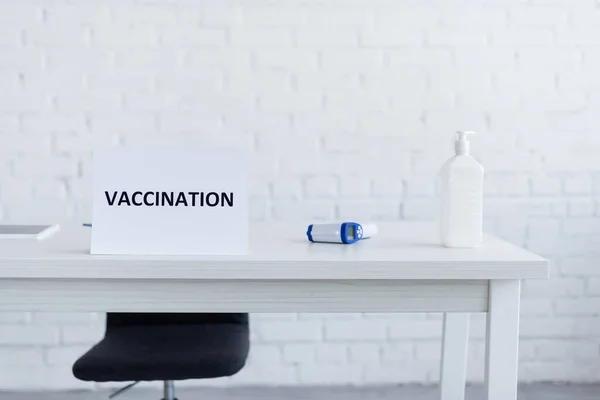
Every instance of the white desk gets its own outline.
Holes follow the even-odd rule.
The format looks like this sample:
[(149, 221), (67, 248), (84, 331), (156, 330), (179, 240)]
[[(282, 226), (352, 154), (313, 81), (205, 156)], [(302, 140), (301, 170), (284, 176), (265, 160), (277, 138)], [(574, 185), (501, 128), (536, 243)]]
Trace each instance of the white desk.
[(442, 369), (442, 400), (464, 399), (468, 312), (488, 312), (487, 331), (486, 378), (488, 400), (516, 399), (518, 347), (520, 279), (547, 278), (549, 265), (545, 259), (488, 235), (482, 247), (475, 249), (446, 249), (439, 246), (435, 226), (421, 223), (397, 222), (379, 225), (379, 236), (353, 245), (311, 244), (305, 238), (306, 224), (257, 223), (251, 227), (251, 250), (248, 256), (175, 257), (169, 256), (90, 256), (90, 228), (64, 225), (55, 236), (40, 242), (25, 240), (0, 240), (0, 311), (191, 312), (446, 312)]

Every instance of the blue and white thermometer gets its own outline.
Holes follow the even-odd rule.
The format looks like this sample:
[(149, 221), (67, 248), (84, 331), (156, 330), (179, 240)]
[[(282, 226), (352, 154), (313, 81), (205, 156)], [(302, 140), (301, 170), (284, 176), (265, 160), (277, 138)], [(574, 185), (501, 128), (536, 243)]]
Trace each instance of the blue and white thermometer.
[(374, 236), (377, 232), (377, 226), (372, 224), (364, 225), (353, 222), (342, 222), (344, 223), (321, 224), (310, 224), (306, 233), (309, 241), (314, 242), (335, 243), (350, 244)]

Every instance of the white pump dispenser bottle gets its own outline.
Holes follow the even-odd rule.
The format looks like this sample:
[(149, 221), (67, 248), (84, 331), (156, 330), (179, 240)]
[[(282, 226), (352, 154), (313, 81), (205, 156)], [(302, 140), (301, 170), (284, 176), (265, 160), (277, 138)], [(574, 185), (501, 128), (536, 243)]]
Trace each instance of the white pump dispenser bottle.
[(475, 132), (458, 131), (455, 146), (455, 155), (444, 164), (441, 170), (441, 188), (442, 202), (441, 225), (441, 236), (442, 244), (447, 247), (455, 247), (470, 248), (479, 246), (482, 242), (483, 232), (483, 187), (484, 169), (482, 165), (470, 155), (470, 143), (467, 136)]

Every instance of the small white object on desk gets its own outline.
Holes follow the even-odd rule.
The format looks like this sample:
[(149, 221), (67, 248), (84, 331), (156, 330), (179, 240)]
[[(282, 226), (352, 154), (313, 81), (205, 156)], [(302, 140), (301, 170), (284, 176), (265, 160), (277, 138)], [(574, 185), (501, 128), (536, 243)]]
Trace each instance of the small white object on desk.
[(55, 224), (53, 225), (0, 225), (0, 240), (5, 239), (29, 239), (42, 240), (51, 236), (59, 230), (59, 225)]

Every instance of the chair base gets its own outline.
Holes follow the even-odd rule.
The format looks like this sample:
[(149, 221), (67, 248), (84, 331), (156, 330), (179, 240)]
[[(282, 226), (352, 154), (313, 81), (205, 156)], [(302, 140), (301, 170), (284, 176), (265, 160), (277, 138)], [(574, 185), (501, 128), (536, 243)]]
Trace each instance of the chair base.
[[(163, 396), (164, 396), (162, 400), (179, 400), (175, 396), (175, 388), (174, 381), (168, 380), (163, 382)], [(131, 389), (133, 387), (139, 383), (139, 381), (130, 384), (120, 389), (109, 395), (109, 399), (112, 399)]]
[(175, 388), (174, 381), (170, 380), (172, 381), (164, 381), (163, 396), (164, 396), (162, 400), (178, 400), (175, 396)]

